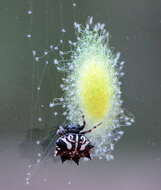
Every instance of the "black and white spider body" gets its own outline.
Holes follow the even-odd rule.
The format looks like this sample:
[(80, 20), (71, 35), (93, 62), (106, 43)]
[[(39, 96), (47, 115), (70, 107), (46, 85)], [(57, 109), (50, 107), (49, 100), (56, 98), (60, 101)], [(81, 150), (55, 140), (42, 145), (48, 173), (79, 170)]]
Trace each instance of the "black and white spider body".
[(84, 121), (84, 116), (82, 116), (83, 120), (83, 124), (82, 126), (78, 124), (75, 125), (73, 124), (68, 125), (63, 128), (64, 127), (59, 127), (59, 129), (57, 131), (57, 135), (61, 136), (57, 139), (56, 144), (55, 156), (60, 156), (62, 161), (63, 162), (67, 160), (73, 160), (78, 166), (79, 162), (79, 159), (85, 157), (91, 159), (90, 154), (92, 148), (94, 147), (89, 140), (85, 135), (86, 133), (90, 133), (94, 129), (102, 123), (100, 123), (98, 124), (91, 129), (86, 131), (82, 131), (84, 128), (86, 124), (85, 119)]

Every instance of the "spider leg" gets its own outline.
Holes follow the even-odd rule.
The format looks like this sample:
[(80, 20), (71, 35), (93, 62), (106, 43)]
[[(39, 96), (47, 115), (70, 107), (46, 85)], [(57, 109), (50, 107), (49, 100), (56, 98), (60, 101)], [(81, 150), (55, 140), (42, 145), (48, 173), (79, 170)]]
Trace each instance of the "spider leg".
[(86, 125), (85, 117), (86, 116), (82, 115), (83, 125), (80, 126), (80, 130), (83, 130), (84, 129)]
[(79, 133), (82, 134), (86, 134), (91, 132), (103, 123), (101, 122), (96, 125), (91, 129), (81, 132)]

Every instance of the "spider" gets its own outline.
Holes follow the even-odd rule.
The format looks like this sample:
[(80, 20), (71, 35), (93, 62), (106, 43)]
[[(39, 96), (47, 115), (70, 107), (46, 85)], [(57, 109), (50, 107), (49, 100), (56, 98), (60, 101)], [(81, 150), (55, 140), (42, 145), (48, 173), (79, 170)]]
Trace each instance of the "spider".
[(103, 123), (99, 123), (91, 129), (85, 131), (81, 131), (85, 128), (86, 124), (85, 118), (83, 114), (82, 118), (83, 120), (83, 125), (75, 124), (70, 124), (63, 127), (61, 125), (57, 131), (57, 135), (61, 136), (56, 140), (55, 156), (60, 156), (61, 158), (62, 163), (63, 163), (67, 160), (73, 160), (78, 166), (80, 158), (87, 157), (85, 158), (91, 159), (90, 153), (92, 148), (94, 148), (94, 147), (89, 140), (85, 135), (86, 134), (91, 132), (95, 129), (100, 125)]

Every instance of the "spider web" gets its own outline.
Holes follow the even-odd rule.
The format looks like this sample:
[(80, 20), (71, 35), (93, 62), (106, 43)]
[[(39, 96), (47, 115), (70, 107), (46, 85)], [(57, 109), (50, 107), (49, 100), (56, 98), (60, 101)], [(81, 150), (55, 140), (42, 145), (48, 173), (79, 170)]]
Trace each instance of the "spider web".
[[(60, 88), (63, 88), (63, 81), (65, 77), (66, 79), (65, 73), (58, 72), (64, 69), (59, 62), (60, 58), (63, 63), (69, 61), (71, 53), (69, 49), (69, 45), (73, 43), (76, 39), (74, 39), (74, 29), (66, 33), (66, 29), (64, 21), (65, 16), (64, 11), (65, 7), (70, 3), (64, 5), (65, 1), (55, 1), (55, 2), (48, 0), (42, 2), (43, 6), (39, 7), (38, 3), (32, 0), (28, 1), (28, 9), (26, 9), (26, 13), (29, 19), (29, 29), (25, 35), (28, 40), (30, 46), (30, 50), (32, 58), (32, 74), (31, 107), (31, 116), (30, 127), (27, 134), (27, 141), (31, 141), (30, 142), (32, 149), (32, 158), (36, 159), (36, 164), (30, 165), (28, 167), (29, 171), (27, 171), (26, 175), (26, 184), (29, 184), (31, 179), (31, 174), (30, 169), (34, 174), (40, 166), (40, 163), (46, 159), (53, 149), (52, 150), (55, 139), (55, 134), (58, 126), (66, 122), (66, 112), (63, 108), (63, 93)], [(76, 3), (71, 1), (70, 8), (73, 12), (70, 16), (70, 21), (71, 29), (76, 17), (76, 11), (78, 14), (78, 10)], [(125, 125), (124, 123), (125, 121), (127, 126), (133, 122), (133, 116), (127, 117), (123, 116), (122, 123), (119, 125)], [(49, 134), (50, 138), (50, 142), (44, 145), (45, 150), (43, 153), (41, 143)], [(106, 158), (109, 160), (113, 159), (111, 152), (113, 149), (114, 144), (109, 143), (109, 153)], [(118, 139), (122, 136), (123, 132), (121, 130), (120, 132), (108, 137), (110, 139)], [(102, 159), (102, 156), (99, 157)]]
[[(55, 139), (55, 135), (58, 125), (65, 123), (65, 115), (62, 108), (59, 106), (61, 101), (62, 93), (60, 88), (61, 84), (61, 78), (63, 78), (63, 74), (56, 71), (57, 60), (62, 54), (68, 43), (64, 41), (64, 37), (66, 33), (66, 29), (64, 27), (64, 1), (52, 1), (48, 0), (40, 2), (41, 6), (36, 2), (32, 0), (28, 0), (27, 6), (25, 14), (28, 15), (28, 31), (26, 31), (25, 37), (28, 41), (29, 46), (32, 58), (32, 70), (31, 99), (30, 124), (25, 139), (26, 143), (28, 143), (30, 147), (30, 159), (31, 164), (28, 165), (25, 178), (26, 184), (30, 184), (32, 177), (37, 171), (41, 166), (42, 161), (48, 160), (52, 150)], [(41, 142), (49, 135), (51, 136), (51, 141), (44, 145), (44, 150), (42, 150)], [(72, 0), (70, 3), (73, 12), (72, 19), (74, 19), (75, 12), (73, 8), (76, 8), (76, 4)], [(52, 105), (52, 101), (54, 97), (61, 97), (59, 98), (55, 98), (56, 103), (56, 107)], [(68, 55), (64, 57), (68, 60)], [(42, 20), (39, 20), (41, 16)], [(41, 31), (38, 34), (37, 31)]]

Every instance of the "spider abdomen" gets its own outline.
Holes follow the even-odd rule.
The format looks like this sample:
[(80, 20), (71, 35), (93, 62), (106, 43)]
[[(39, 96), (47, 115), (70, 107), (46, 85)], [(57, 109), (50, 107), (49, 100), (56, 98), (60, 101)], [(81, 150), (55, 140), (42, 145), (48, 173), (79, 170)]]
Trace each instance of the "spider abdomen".
[(90, 159), (91, 159), (90, 154), (90, 150), (94, 147), (90, 142), (88, 138), (84, 135), (75, 133), (68, 133), (58, 138), (56, 142), (56, 148), (55, 155), (57, 156), (61, 156), (62, 162), (63, 162), (66, 160), (72, 160), (76, 162), (78, 165), (80, 157), (86, 157)]

